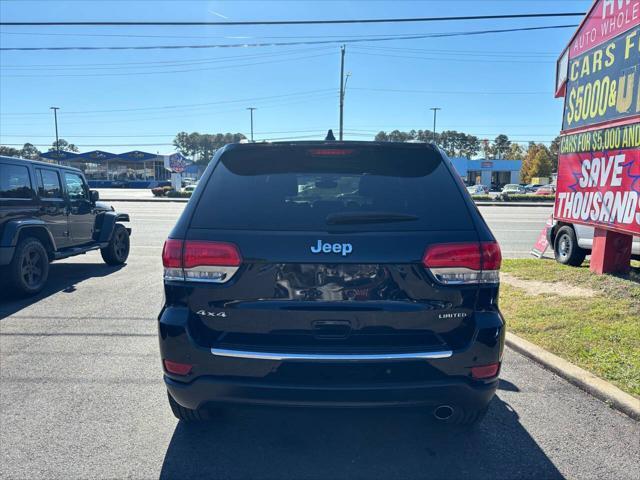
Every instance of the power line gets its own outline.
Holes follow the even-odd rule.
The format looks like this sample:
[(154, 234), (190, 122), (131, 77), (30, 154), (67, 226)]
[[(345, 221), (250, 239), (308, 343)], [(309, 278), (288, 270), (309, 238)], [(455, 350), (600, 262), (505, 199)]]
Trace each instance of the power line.
[[(325, 54), (308, 55), (278, 59), (255, 62), (224, 65), (218, 65), (209, 67), (181, 69), (125, 72), (115, 72), (83, 73), (61, 73), (47, 74), (47, 77), (95, 77), (128, 76), (139, 76), (180, 73), (215, 70), (217, 71), (240, 67), (245, 67), (268, 64), (279, 63), (301, 60), (306, 60), (315, 58), (331, 56), (334, 53), (323, 53)], [(42, 77), (42, 74), (0, 74), (1, 77), (20, 78), (27, 78)]]
[(328, 40), (310, 41), (282, 42), (244, 43), (227, 44), (173, 45), (129, 46), (76, 46), (54, 47), (1, 47), (0, 51), (86, 51), (109, 50), (157, 50), (170, 49), (174, 50), (189, 49), (236, 48), (273, 47), (297, 45), (314, 45), (344, 43), (377, 42), (421, 39), (430, 38), (439, 38), (490, 34), (570, 28), (576, 28), (577, 24), (511, 28), (507, 29), (497, 29), (428, 34), (380, 37), (371, 37), (354, 39), (350, 38), (344, 38)]
[(454, 55), (459, 56), (481, 56), (517, 58), (522, 58), (523, 56), (550, 57), (557, 58), (557, 53), (551, 52), (529, 51), (495, 51), (487, 50), (433, 49), (402, 47), (378, 46), (360, 45), (352, 47), (358, 49), (362, 49), (378, 51), (397, 51), (405, 53), (414, 53), (445, 54), (448, 56)]
[[(113, 134), (100, 134), (96, 135), (74, 134), (67, 134), (66, 136), (70, 138), (140, 138), (163, 137), (174, 137), (177, 133), (169, 133), (165, 134), (145, 134), (131, 135), (127, 134), (123, 135)], [(275, 134), (298, 133), (307, 133), (314, 132), (325, 133), (325, 127), (320, 127), (313, 129), (299, 130), (295, 130), (255, 132), (255, 135), (268, 135)], [(9, 134), (1, 133), (0, 137), (16, 137), (39, 138), (50, 138), (51, 135), (18, 134)]]
[[(80, 147), (138, 147), (161, 146), (174, 146), (174, 143), (138, 143), (120, 144), (111, 143), (107, 144), (74, 144), (75, 146)], [(308, 135), (292, 136), (273, 138), (258, 139), (257, 141), (268, 141), (287, 140), (311, 138), (316, 138), (320, 139), (326, 132), (322, 131), (318, 131), (316, 134)], [(23, 146), (23, 143), (2, 143), (2, 145), (9, 146)], [(51, 144), (31, 144), (36, 147), (51, 147)]]
[[(230, 100), (144, 107), (122, 108), (95, 110), (86, 110), (66, 111), (64, 116), (98, 116), (102, 118), (106, 115), (127, 113), (127, 119), (147, 120), (147, 117), (134, 117), (130, 114), (157, 114), (165, 111), (173, 118), (180, 118), (173, 114), (177, 111), (181, 112), (206, 109), (205, 114), (213, 114), (240, 111), (242, 108), (220, 112), (212, 111), (210, 107), (220, 105), (220, 106), (247, 103), (257, 103), (262, 108), (267, 108), (283, 104), (278, 100), (286, 99), (291, 100), (295, 103), (302, 101), (334, 97), (338, 92), (332, 88), (326, 88), (285, 94)], [(451, 95), (497, 95), (501, 96), (512, 95), (552, 95), (552, 91), (520, 91), (456, 90), (428, 90), (406, 89), (351, 87), (349, 90), (367, 92), (401, 93)], [(44, 117), (50, 115), (45, 112), (0, 112), (0, 117), (24, 118), (29, 117)], [(279, 101), (274, 105), (268, 105), (275, 100)]]
[[(206, 107), (216, 105), (249, 102), (284, 98), (289, 97), (294, 97), (329, 92), (333, 92), (334, 88), (327, 88), (323, 89), (311, 90), (292, 93), (248, 98), (233, 100), (227, 100), (208, 102), (203, 102), (188, 104), (181, 104), (165, 105), (153, 107), (121, 108), (117, 109), (99, 110), (66, 111), (64, 115), (76, 115), (93, 114), (116, 113), (142, 111), (148, 111), (170, 109), (175, 109), (197, 107)], [(0, 113), (0, 115), (10, 116), (11, 115), (19, 116), (42, 115), (49, 115), (48, 113), (40, 112), (32, 112), (28, 113)]]
[[(215, 115), (221, 115), (227, 113), (234, 113), (244, 111), (244, 107), (237, 107), (232, 109), (213, 111), (209, 109), (203, 112), (177, 115), (172, 112), (170, 117), (165, 116), (154, 116), (150, 117), (146, 116), (137, 117), (130, 114), (125, 116), (119, 115), (117, 120), (109, 121), (105, 121), (102, 114), (93, 114), (98, 116), (99, 127), (106, 125), (127, 123), (144, 121), (173, 119), (182, 118), (187, 118), (191, 119), (204, 116), (210, 118)], [(276, 109), (285, 106), (300, 104), (306, 104), (320, 100), (325, 101), (338, 98), (337, 92), (335, 93), (319, 93), (309, 97), (294, 99), (290, 101), (273, 104), (258, 104), (261, 109)], [(65, 122), (65, 126), (72, 125), (80, 125), (87, 126), (88, 121), (85, 117), (82, 121), (74, 122)], [(13, 127), (29, 127), (33, 126), (33, 121), (28, 124), (12, 124)], [(151, 113), (159, 113), (157, 112), (148, 112)]]
[[(221, 39), (236, 40), (240, 39), (247, 40), (264, 39), (273, 40), (296, 39), (316, 39), (337, 38), (341, 39), (348, 38), (353, 39), (375, 37), (392, 37), (412, 35), (421, 35), (425, 32), (408, 32), (400, 34), (347, 34), (333, 35), (329, 34), (317, 35), (225, 35), (221, 36), (207, 35), (150, 35), (128, 34), (104, 34), (74, 33), (70, 32), (64, 33), (23, 32), (14, 32), (0, 31), (0, 35), (42, 36), (83, 37), (126, 38), (169, 38), (192, 39)], [(521, 51), (512, 53), (520, 55), (529, 53), (538, 54), (546, 54), (558, 57), (556, 52), (534, 52)]]
[(381, 57), (402, 58), (433, 61), (440, 61), (446, 58), (446, 62), (462, 62), (466, 63), (470, 62), (483, 63), (507, 63), (512, 64), (516, 63), (533, 64), (538, 64), (542, 63), (545, 64), (556, 63), (551, 60), (546, 60), (542, 61), (538, 60), (500, 60), (492, 59), (492, 60), (477, 58), (458, 58), (435, 57), (427, 57), (391, 54), (356, 51), (352, 54), (359, 55), (374, 56)]
[(539, 18), (574, 17), (584, 17), (585, 12), (559, 12), (552, 13), (514, 14), (432, 17), (418, 17), (367, 19), (301, 20), (269, 20), (247, 21), (49, 21), (43, 22), (34, 21), (0, 22), (0, 26), (246, 26), (269, 25), (317, 25), (340, 24), (363, 24), (386, 23), (407, 23), (453, 21), (485, 20), (508, 19)]
[[(99, 63), (57, 63), (35, 64), (2, 64), (1, 69), (41, 70), (62, 69), (83, 69), (90, 67), (104, 68), (108, 67), (121, 68), (132, 68), (136, 66), (170, 66), (174, 65), (178, 66), (217, 63), (227, 60), (259, 58), (295, 54), (314, 51), (333, 49), (332, 45), (314, 48), (285, 50), (280, 52), (260, 53), (219, 57), (209, 57), (187, 60), (162, 60), (146, 62), (121, 62)], [(423, 52), (458, 56), (477, 56), (517, 58), (535, 56), (557, 58), (557, 54), (529, 51), (510, 52), (482, 50), (482, 51), (427, 49), (373, 46), (354, 46), (353, 49), (361, 49), (382, 51)]]
[(126, 69), (147, 66), (153, 68), (210, 64), (215, 64), (228, 61), (232, 62), (237, 61), (242, 61), (246, 59), (266, 58), (293, 55), (297, 55), (308, 52), (333, 51), (333, 46), (320, 46), (322, 47), (304, 48), (298, 48), (274, 52), (262, 53), (253, 53), (246, 55), (239, 55), (216, 57), (210, 57), (186, 60), (162, 60), (146, 62), (125, 62), (68, 64), (70, 63), (26, 64), (17, 65), (9, 64), (2, 64), (1, 69), (35, 70), (44, 70), (49, 71), (54, 70), (85, 69), (88, 67), (99, 70)]
[(409, 93), (432, 94), (449, 94), (462, 95), (466, 94), (477, 95), (498, 95), (502, 96), (509, 95), (551, 95), (554, 93), (550, 91), (494, 91), (448, 90), (450, 91), (442, 90), (423, 90), (401, 89), (375, 88), (352, 87), (351, 90), (384, 92), (399, 93)]

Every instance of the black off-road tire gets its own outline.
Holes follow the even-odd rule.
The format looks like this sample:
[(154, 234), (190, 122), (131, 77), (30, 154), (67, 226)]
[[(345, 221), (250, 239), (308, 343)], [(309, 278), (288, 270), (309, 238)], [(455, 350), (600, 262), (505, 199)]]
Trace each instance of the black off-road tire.
[(580, 266), (584, 261), (587, 254), (587, 251), (579, 246), (575, 232), (573, 228), (569, 226), (564, 226), (558, 230), (554, 240), (554, 254), (557, 262), (564, 265), (575, 266)]
[(124, 226), (120, 224), (116, 224), (110, 241), (108, 245), (100, 250), (101, 251), (101, 255), (106, 264), (111, 265), (121, 265), (125, 263), (128, 257), (130, 250), (130, 240), (128, 232)]
[(168, 391), (167, 394), (170, 406), (173, 413), (176, 418), (182, 421), (189, 422), (203, 422), (209, 420), (209, 416), (207, 411), (201, 410), (194, 410), (186, 408), (177, 403)]
[(49, 268), (49, 258), (46, 250), (42, 243), (37, 238), (31, 237), (27, 237), (19, 242), (15, 250), (13, 258), (8, 267), (9, 284), (21, 295), (34, 295), (40, 292), (46, 284), (48, 278)]

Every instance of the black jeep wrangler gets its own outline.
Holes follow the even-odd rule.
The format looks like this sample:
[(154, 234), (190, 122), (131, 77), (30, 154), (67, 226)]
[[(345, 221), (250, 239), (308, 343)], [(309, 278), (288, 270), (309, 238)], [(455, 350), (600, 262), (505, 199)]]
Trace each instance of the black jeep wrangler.
[(99, 249), (105, 262), (110, 265), (119, 265), (126, 262), (130, 247), (129, 238), (131, 230), (117, 222), (130, 220), (128, 214), (117, 214), (113, 208), (98, 201), (98, 191), (89, 190), (84, 174), (78, 169), (41, 162), (0, 156), (0, 268), (2, 276), (21, 294), (36, 294), (46, 285), (49, 269), (49, 262)]

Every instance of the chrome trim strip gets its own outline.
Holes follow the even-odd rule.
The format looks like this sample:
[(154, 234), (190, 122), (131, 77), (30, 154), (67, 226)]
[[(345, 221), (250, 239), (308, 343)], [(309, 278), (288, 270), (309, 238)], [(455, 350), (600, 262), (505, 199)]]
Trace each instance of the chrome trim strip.
[[(186, 269), (180, 268), (164, 268), (164, 280), (193, 282), (222, 284), (228, 282), (235, 274), (239, 270), (239, 266), (199, 266)], [(222, 278), (217, 279), (207, 278), (196, 278), (187, 276), (191, 272), (219, 273), (222, 274)], [(167, 273), (168, 269), (172, 273), (181, 272), (181, 276), (177, 276)]]
[(418, 352), (412, 353), (366, 354), (319, 354), (285, 353), (246, 351), (217, 348), (211, 348), (211, 353), (217, 356), (250, 359), (278, 361), (297, 360), (320, 361), (385, 361), (406, 360), (437, 359), (448, 358), (452, 356), (453, 352), (449, 351)]

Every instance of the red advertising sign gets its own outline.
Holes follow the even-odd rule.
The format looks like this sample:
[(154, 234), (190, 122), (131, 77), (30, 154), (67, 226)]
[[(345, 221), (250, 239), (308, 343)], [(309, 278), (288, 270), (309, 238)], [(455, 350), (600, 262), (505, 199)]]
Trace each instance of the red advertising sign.
[(549, 246), (547, 235), (549, 228), (553, 227), (553, 217), (554, 216), (550, 215), (546, 222), (544, 227), (541, 231), (530, 253), (534, 256), (538, 258), (542, 258)]
[[(565, 96), (565, 88), (569, 75), (569, 59), (574, 59), (600, 46), (605, 46), (609, 41), (618, 37), (640, 23), (640, 0), (596, 0), (592, 7), (567, 46), (557, 61), (556, 86), (556, 97)], [(608, 57), (596, 53), (592, 65), (597, 68), (598, 64)], [(605, 55), (611, 52), (604, 51)]]
[[(636, 124), (562, 137), (556, 200), (553, 217), (567, 222), (597, 226), (622, 233), (640, 235), (640, 125)], [(608, 145), (619, 145), (615, 148), (601, 148), (605, 143), (605, 138)]]
[(582, 24), (569, 47), (569, 57), (573, 58), (594, 47), (602, 44), (637, 25), (640, 18), (640, 0), (598, 0)]
[[(568, 45), (559, 58), (556, 79), (556, 96), (565, 96), (565, 103), (558, 169), (556, 201), (554, 207), (554, 218), (571, 223), (596, 226), (590, 269), (597, 273), (625, 271), (629, 266), (630, 251), (621, 248), (616, 236), (628, 236), (626, 243), (630, 244), (632, 235), (640, 235), (640, 0), (596, 0)], [(616, 262), (607, 252), (619, 252)]]

